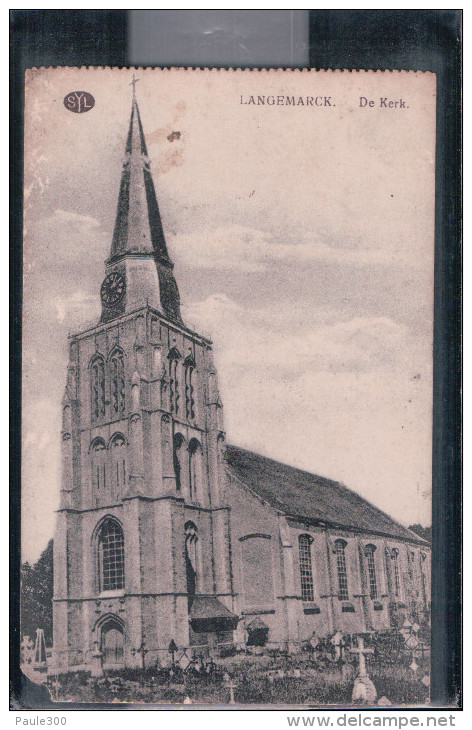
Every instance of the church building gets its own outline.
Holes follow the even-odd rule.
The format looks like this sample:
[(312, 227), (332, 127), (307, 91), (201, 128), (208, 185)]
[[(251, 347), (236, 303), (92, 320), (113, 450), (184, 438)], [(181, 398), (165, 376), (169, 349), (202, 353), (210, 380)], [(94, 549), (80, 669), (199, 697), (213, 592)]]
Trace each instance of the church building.
[(100, 292), (103, 313), (96, 325), (70, 336), (67, 381), (62, 406), (62, 483), (54, 546), (54, 666), (63, 671), (89, 668), (98, 655), (104, 669), (169, 663), (169, 646), (218, 652), (218, 645), (265, 645), (294, 651), (312, 637), (386, 629), (406, 621), (428, 622), (430, 605), (430, 545), (343, 485), (227, 444), (211, 341), (188, 327), (181, 318), (179, 292), (166, 244), (137, 102), (134, 92), (113, 237)]

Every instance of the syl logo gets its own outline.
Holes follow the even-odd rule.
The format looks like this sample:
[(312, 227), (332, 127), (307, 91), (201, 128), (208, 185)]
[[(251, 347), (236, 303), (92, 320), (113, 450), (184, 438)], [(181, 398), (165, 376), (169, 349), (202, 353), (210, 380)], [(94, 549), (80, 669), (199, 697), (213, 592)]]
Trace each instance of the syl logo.
[(91, 110), (95, 104), (95, 99), (89, 92), (81, 91), (74, 91), (67, 94), (64, 98), (64, 106), (70, 111), (77, 113), (83, 113)]

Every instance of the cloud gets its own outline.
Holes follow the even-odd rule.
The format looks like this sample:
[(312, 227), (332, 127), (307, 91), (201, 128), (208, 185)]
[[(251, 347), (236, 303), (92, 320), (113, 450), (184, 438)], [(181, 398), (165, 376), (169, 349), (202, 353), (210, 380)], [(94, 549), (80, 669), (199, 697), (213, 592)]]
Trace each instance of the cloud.
[(370, 370), (381, 365), (388, 367), (398, 366), (401, 361), (401, 352), (410, 334), (405, 325), (399, 324), (386, 317), (356, 317), (343, 321), (333, 321), (333, 314), (323, 310), (313, 311), (309, 320), (302, 319), (294, 326), (290, 312), (279, 311), (275, 318), (273, 308), (250, 309), (239, 304), (224, 294), (216, 294), (187, 308), (186, 312), (198, 328), (211, 329), (214, 337), (216, 350), (221, 350), (221, 356), (226, 366), (232, 373), (254, 369), (257, 374), (262, 369), (289, 379), (307, 370), (333, 372), (356, 372)]
[(188, 265), (196, 268), (219, 269), (237, 269), (244, 272), (259, 272), (265, 270), (274, 263), (284, 262), (303, 265), (318, 261), (329, 262), (336, 264), (384, 264), (389, 262), (388, 253), (384, 247), (362, 247), (347, 238), (343, 244), (330, 245), (315, 235), (303, 234), (301, 243), (298, 236), (276, 235), (271, 232), (236, 224), (211, 230), (205, 230), (170, 237), (173, 249), (179, 252), (179, 259), (184, 261)]
[[(187, 308), (185, 312), (201, 327), (211, 327), (224, 406), (228, 440), (307, 470), (343, 481), (398, 519), (409, 522), (413, 513), (424, 523), (430, 522), (430, 496), (431, 414), (429, 405), (431, 396), (431, 376), (425, 369), (423, 378), (413, 378), (412, 361), (414, 337), (406, 326), (387, 317), (353, 317), (338, 322), (332, 312), (320, 309), (294, 327), (290, 312), (268, 308), (252, 309), (236, 302), (225, 294), (215, 294)], [(411, 505), (411, 488), (420, 483), (422, 495), (417, 504)]]
[(100, 222), (96, 219), (90, 216), (80, 214), (73, 211), (69, 211), (61, 209), (56, 209), (52, 215), (42, 220), (44, 226), (54, 225), (58, 223), (81, 228), (85, 228), (87, 230), (96, 229), (100, 227)]
[(80, 270), (84, 278), (89, 274), (89, 269), (93, 266), (92, 262), (99, 257), (101, 261), (109, 245), (109, 236), (102, 228), (99, 221), (93, 217), (69, 210), (57, 209), (51, 215), (29, 223), (25, 236), (24, 245), (25, 273), (34, 270), (42, 278), (51, 274), (53, 282), (63, 277), (65, 281), (76, 276)]
[(70, 327), (83, 325), (84, 321), (89, 319), (95, 315), (99, 315), (100, 309), (97, 296), (86, 293), (81, 290), (76, 290), (68, 296), (55, 298), (53, 302), (56, 310), (57, 320), (61, 323), (66, 320)]
[(243, 271), (253, 272), (264, 270), (269, 256), (273, 261), (274, 255), (271, 236), (263, 231), (238, 225), (214, 229), (176, 236), (173, 241), (173, 248), (179, 251), (179, 258), (189, 265), (194, 267), (215, 269), (236, 267)]

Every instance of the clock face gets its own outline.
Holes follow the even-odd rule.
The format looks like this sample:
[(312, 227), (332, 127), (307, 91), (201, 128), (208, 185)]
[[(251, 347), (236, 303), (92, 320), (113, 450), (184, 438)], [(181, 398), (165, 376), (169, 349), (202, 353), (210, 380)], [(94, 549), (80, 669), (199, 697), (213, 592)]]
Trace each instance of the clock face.
[(124, 296), (126, 287), (123, 275), (117, 272), (112, 272), (106, 276), (101, 286), (100, 292), (102, 301), (105, 305), (116, 305)]

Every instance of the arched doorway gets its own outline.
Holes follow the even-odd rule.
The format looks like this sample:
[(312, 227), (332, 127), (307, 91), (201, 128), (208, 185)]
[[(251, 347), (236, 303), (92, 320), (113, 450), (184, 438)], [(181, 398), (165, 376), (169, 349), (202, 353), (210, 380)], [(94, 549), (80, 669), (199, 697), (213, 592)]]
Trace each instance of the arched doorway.
[(103, 664), (104, 668), (119, 668), (123, 666), (124, 662), (124, 638), (123, 627), (117, 619), (111, 617), (104, 622), (100, 629), (100, 639), (101, 649), (103, 656)]

